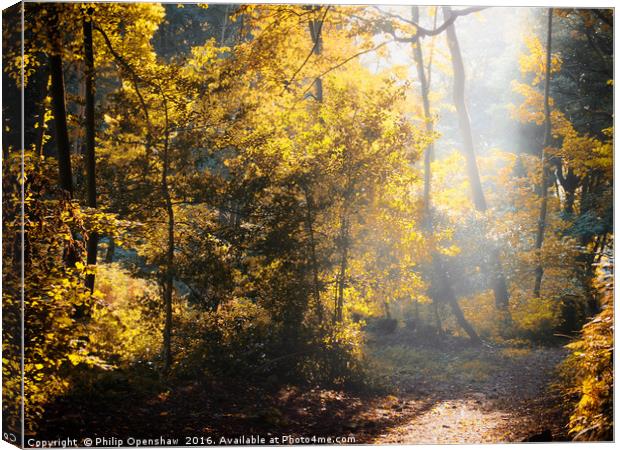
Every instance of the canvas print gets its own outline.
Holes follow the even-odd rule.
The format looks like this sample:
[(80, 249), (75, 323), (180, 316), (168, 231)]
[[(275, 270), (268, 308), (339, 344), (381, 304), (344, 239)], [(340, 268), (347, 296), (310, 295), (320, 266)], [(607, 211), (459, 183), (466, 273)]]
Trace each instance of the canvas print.
[(445, 444), (613, 440), (614, 231), (613, 226), (613, 8), (609, 8), (388, 5), (96, 2), (20, 2), (2, 13), (2, 326), (2, 440), (19, 447), (137, 447), (267, 445)]

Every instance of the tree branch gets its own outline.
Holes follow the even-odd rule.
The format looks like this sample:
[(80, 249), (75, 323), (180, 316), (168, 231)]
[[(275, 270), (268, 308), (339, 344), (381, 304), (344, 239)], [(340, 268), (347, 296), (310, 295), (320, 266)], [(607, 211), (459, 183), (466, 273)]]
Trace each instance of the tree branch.
[(487, 9), (489, 7), (483, 6), (478, 6), (465, 8), (461, 10), (452, 10), (449, 18), (442, 24), (439, 27), (431, 29), (424, 28), (414, 21), (406, 19), (401, 16), (382, 10), (375, 6), (374, 8), (388, 17), (395, 18), (415, 27), (416, 31), (415, 35), (409, 38), (398, 38), (393, 32), (389, 33), (399, 42), (413, 42), (417, 41), (418, 37), (433, 36), (440, 34), (452, 24), (459, 17)]
[(312, 48), (302, 64), (300, 66), (294, 73), (291, 78), (287, 83), (286, 81), (286, 87), (292, 84), (296, 77), (303, 68), (307, 63), (316, 49), (320, 41), (319, 37), (321, 33), (324, 22), (327, 14), (331, 6), (332, 5), (328, 5), (325, 10), (324, 14), (320, 20), (319, 26), (317, 31), (317, 35), (314, 41)]
[(139, 75), (135, 71), (114, 48), (106, 32), (95, 23), (93, 23), (93, 28), (101, 34), (110, 52), (118, 63), (125, 68), (125, 69), (131, 76), (133, 85), (143, 110), (148, 127), (150, 131), (150, 121), (148, 108), (138, 86), (138, 81), (143, 81)]
[(330, 72), (339, 68), (343, 66), (354, 59), (362, 55), (370, 52), (375, 51), (388, 44), (396, 41), (392, 40), (388, 40), (373, 47), (359, 52), (347, 58), (341, 62), (335, 65), (324, 71), (313, 79), (312, 81), (302, 94), (302, 98), (305, 96), (315, 83), (316, 81), (324, 76)]

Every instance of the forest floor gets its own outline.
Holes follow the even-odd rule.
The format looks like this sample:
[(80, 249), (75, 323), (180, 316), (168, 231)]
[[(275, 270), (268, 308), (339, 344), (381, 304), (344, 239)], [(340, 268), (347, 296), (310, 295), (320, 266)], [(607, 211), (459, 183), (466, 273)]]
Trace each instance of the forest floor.
[(283, 444), (283, 436), (303, 437), (309, 439), (308, 443), (324, 443), (319, 439), (353, 437), (355, 443), (473, 443), (522, 441), (536, 435), (544, 440), (567, 440), (563, 426), (566, 422), (560, 407), (561, 399), (548, 388), (555, 378), (555, 367), (567, 355), (563, 347), (522, 348), (501, 346), (469, 347), (466, 342), (453, 338), (427, 345), (414, 344), (405, 332), (370, 339), (368, 351), (374, 360), (375, 374), (389, 389), (389, 393), (359, 394), (316, 387), (235, 384), (218, 382), (188, 381), (166, 386), (156, 383), (149, 387), (143, 378), (136, 378), (120, 373), (109, 376), (87, 394), (83, 391), (60, 399), (49, 407), (37, 436), (46, 439), (57, 437), (156, 438), (161, 436), (178, 438), (178, 445), (214, 443), (221, 444), (223, 438), (258, 436)]
[(386, 371), (390, 371), (392, 384), (397, 390), (391, 412), (385, 408), (374, 412), (389, 416), (397, 412), (400, 416), (393, 425), (378, 435), (370, 436), (365, 442), (382, 444), (441, 443), (483, 443), (516, 442), (526, 440), (567, 441), (565, 427), (566, 419), (561, 408), (561, 399), (552, 386), (557, 376), (557, 365), (568, 355), (564, 347), (545, 347), (523, 348), (503, 346), (462, 347), (459, 342), (449, 340), (437, 346), (412, 348), (397, 335), (390, 338), (384, 337), (373, 345), (374, 353)]

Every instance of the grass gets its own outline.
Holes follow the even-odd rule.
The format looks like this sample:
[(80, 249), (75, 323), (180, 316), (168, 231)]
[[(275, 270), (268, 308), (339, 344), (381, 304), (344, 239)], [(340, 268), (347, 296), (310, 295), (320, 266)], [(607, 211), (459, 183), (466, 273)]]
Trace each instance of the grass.
[(366, 351), (376, 376), (383, 378), (396, 385), (417, 385), (421, 380), (440, 383), (455, 383), (468, 385), (487, 381), (504, 369), (509, 362), (527, 357), (532, 349), (511, 346), (497, 349), (492, 349), (477, 347), (469, 347), (453, 349), (428, 346), (419, 346), (401, 343), (383, 343), (379, 341), (368, 345)]

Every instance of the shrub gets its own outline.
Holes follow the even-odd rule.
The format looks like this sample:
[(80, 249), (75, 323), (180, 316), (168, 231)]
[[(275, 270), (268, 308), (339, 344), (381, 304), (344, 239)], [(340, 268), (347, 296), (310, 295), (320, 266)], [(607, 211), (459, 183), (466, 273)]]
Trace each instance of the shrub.
[(390, 334), (395, 332), (398, 326), (398, 322), (397, 319), (385, 317), (381, 317), (377, 318), (371, 318), (367, 319), (368, 326), (368, 330), (380, 334)]
[(130, 272), (124, 269), (117, 263), (100, 265), (97, 267), (95, 296), (98, 300), (92, 314), (89, 330), (90, 343), (103, 358), (109, 362), (125, 365), (134, 362), (152, 359), (161, 349), (162, 337), (161, 303), (156, 284), (152, 281), (134, 277)]
[(582, 328), (580, 338), (568, 345), (572, 352), (564, 364), (564, 372), (569, 374), (567, 392), (576, 403), (570, 404), (572, 411), (569, 424), (570, 432), (575, 440), (613, 440), (613, 356), (614, 334), (613, 261), (599, 268), (596, 286), (601, 294), (602, 311)]

